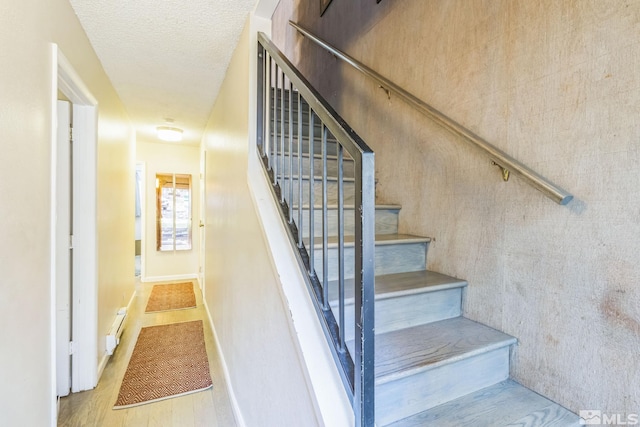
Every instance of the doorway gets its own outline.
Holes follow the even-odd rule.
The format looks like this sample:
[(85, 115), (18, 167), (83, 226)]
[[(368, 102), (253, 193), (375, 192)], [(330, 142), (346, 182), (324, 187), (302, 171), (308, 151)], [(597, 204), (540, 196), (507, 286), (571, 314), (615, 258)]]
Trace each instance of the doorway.
[(143, 255), (144, 251), (143, 247), (144, 245), (144, 199), (144, 185), (145, 167), (144, 163), (137, 162), (135, 172), (135, 242), (135, 276), (138, 278), (145, 276), (142, 273), (144, 269), (144, 259)]
[[(58, 47), (52, 44), (52, 116), (51, 205), (51, 305), (52, 365), (57, 368), (53, 370), (52, 397), (94, 388), (97, 383), (97, 243), (96, 186), (97, 102)], [(66, 116), (73, 127), (67, 126)], [(58, 98), (67, 99), (59, 104)]]
[(56, 380), (56, 390), (57, 396), (67, 396), (71, 389), (71, 322), (72, 262), (73, 258), (72, 251), (73, 220), (72, 215), (72, 163), (72, 111), (71, 104), (64, 94), (58, 93), (57, 116), (56, 169), (55, 173), (56, 191), (56, 199), (54, 207), (56, 218), (55, 224), (56, 290)]

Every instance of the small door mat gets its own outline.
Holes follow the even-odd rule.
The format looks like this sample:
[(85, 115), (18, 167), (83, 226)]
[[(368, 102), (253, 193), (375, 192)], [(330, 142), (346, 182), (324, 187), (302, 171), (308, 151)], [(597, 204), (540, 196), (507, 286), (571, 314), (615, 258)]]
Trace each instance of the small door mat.
[(185, 282), (183, 283), (165, 284), (153, 286), (145, 311), (146, 313), (154, 312), (192, 308), (196, 307), (196, 300), (192, 282)]
[(212, 383), (204, 339), (203, 322), (198, 320), (186, 322), (146, 327), (141, 329), (125, 374), (114, 409), (122, 409), (202, 391), (212, 387)]

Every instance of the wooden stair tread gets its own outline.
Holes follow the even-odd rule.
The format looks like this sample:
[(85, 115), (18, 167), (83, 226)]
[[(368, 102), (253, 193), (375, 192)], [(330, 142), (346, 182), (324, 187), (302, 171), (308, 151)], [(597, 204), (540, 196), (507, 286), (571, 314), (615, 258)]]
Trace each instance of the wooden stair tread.
[[(375, 297), (376, 301), (385, 299), (413, 295), (425, 292), (434, 292), (443, 290), (463, 287), (467, 286), (467, 282), (453, 277), (427, 270), (420, 271), (379, 275), (375, 276)], [(353, 295), (354, 289), (354, 278), (345, 279), (345, 295), (350, 296), (345, 299), (345, 304), (354, 304)], [(329, 291), (329, 297), (332, 306), (337, 306), (337, 281), (328, 281)]]
[(376, 277), (376, 298), (378, 299), (377, 295), (380, 294), (380, 299), (389, 298), (405, 295), (415, 294), (424, 291), (435, 291), (468, 286), (466, 281), (432, 271), (424, 270), (423, 271), (389, 274)]
[(426, 425), (440, 427), (491, 427), (518, 426), (543, 427), (580, 426), (579, 417), (566, 409), (512, 380), (506, 380), (495, 385), (488, 387), (388, 425), (390, 427), (417, 427)]
[(457, 317), (432, 323), (421, 325), (377, 335), (375, 344), (376, 350), (376, 384), (381, 384), (411, 375), (417, 372), (431, 369), (517, 343), (516, 339), (494, 329), (462, 317)]
[[(389, 245), (396, 244), (427, 243), (431, 242), (431, 238), (405, 234), (377, 234), (375, 237), (375, 242), (376, 246)], [(353, 247), (354, 245), (355, 236), (351, 235), (344, 235), (344, 243), (345, 247)], [(338, 236), (328, 236), (328, 248), (338, 248)], [(323, 241), (322, 238), (314, 238), (314, 249), (322, 249), (322, 245)]]

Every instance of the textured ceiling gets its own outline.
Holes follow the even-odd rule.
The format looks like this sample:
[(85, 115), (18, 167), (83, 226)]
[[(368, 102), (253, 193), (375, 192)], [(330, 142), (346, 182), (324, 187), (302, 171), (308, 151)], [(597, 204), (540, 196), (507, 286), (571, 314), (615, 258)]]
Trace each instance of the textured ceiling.
[(174, 119), (174, 126), (184, 129), (184, 144), (198, 144), (246, 19), (257, 0), (110, 0), (69, 0), (73, 7), (106, 72), (124, 104), (135, 127), (139, 139), (156, 142), (155, 127), (164, 124), (164, 118)]

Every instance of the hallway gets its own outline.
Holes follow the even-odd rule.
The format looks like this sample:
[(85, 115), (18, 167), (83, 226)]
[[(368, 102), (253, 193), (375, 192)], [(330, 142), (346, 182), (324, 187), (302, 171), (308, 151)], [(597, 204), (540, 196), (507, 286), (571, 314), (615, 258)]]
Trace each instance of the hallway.
[[(109, 361), (95, 390), (72, 394), (61, 399), (58, 426), (136, 426), (173, 426), (178, 427), (213, 426), (228, 427), (236, 426), (231, 403), (213, 335), (198, 286), (194, 283), (197, 305), (195, 309), (178, 310), (145, 314), (144, 310), (154, 283), (142, 283), (136, 279), (136, 294), (127, 318), (120, 344)], [(123, 376), (141, 328), (147, 326), (188, 321), (200, 319), (204, 322), (205, 329), (205, 339), (213, 385), (211, 389), (201, 392), (126, 409), (113, 410)]]

